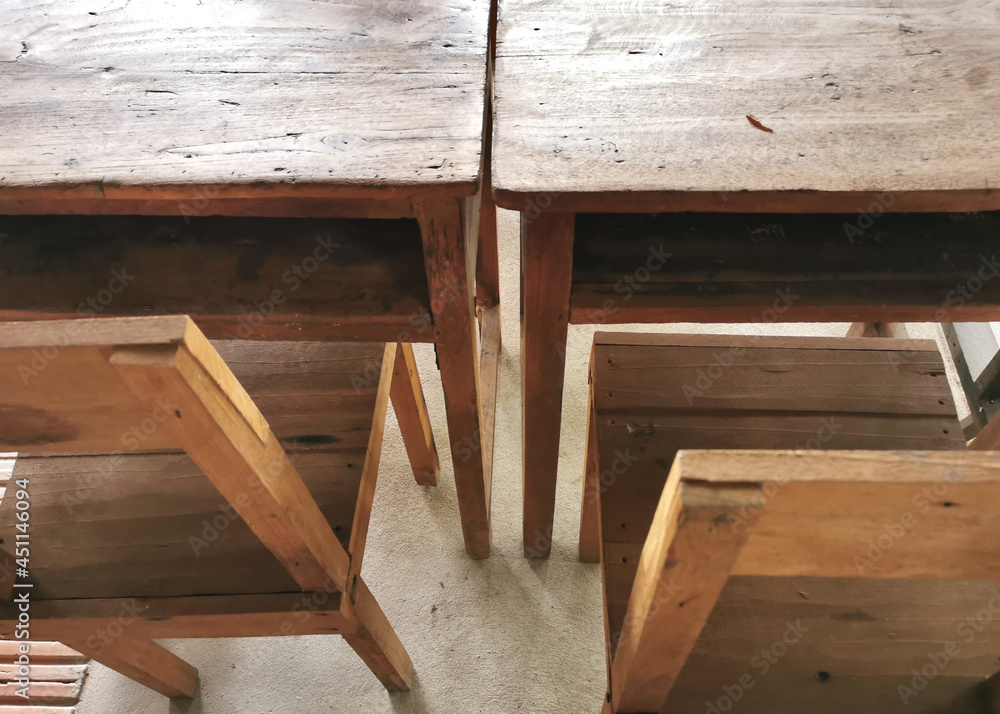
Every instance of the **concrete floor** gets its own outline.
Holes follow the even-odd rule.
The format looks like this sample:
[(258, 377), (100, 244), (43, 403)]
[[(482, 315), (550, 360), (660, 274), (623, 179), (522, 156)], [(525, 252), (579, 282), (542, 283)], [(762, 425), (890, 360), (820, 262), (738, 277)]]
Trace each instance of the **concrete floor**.
[[(519, 356), (519, 242), (515, 214), (500, 213), (504, 350), (501, 360), (493, 489), (494, 555), (485, 562), (472, 561), (464, 555), (451, 463), (443, 454), (441, 486), (423, 489), (413, 482), (396, 422), (390, 411), (365, 564), (365, 577), (416, 665), (416, 686), (410, 694), (388, 694), (340, 637), (166, 641), (166, 646), (200, 669), (200, 691), (193, 701), (173, 702), (95, 663), (78, 710), (82, 714), (272, 714), (290, 712), (305, 714), (448, 714), (507, 713), (598, 714), (606, 685), (598, 566), (579, 564), (576, 553), (584, 457), (587, 364), (594, 329), (570, 327), (554, 541), (550, 560), (530, 563), (521, 556), (521, 468)], [(846, 324), (621, 326), (628, 331), (703, 332), (754, 334), (844, 335)], [(416, 346), (425, 393), (439, 446), (447, 443), (442, 393), (431, 347)], [(911, 336), (935, 336), (938, 330), (932, 325), (913, 325)]]

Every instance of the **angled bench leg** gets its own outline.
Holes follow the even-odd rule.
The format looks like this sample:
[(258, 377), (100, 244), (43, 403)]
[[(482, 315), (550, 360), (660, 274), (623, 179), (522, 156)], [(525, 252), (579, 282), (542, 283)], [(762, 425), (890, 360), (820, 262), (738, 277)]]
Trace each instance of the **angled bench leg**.
[(551, 548), (558, 463), (566, 342), (569, 315), (575, 214), (543, 213), (532, 218), (521, 213), (521, 355), (523, 422), (523, 542), (526, 558), (548, 558)]
[(152, 640), (130, 638), (126, 636), (119, 637), (109, 644), (81, 634), (59, 637), (63, 644), (137, 682), (171, 698), (194, 696), (198, 677), (197, 669)]
[(456, 198), (434, 201), (416, 201), (415, 206), (423, 237), (425, 261), (434, 320), (434, 335), (446, 405), (450, 446), (466, 549), (471, 558), (488, 558), (490, 551), (489, 489), (484, 468), (478, 350), (474, 287), (476, 253), (477, 213), (473, 200), (463, 206)]
[(393, 406), (416, 482), (421, 485), (437, 486), (440, 469), (438, 456), (412, 347), (409, 343), (397, 343), (390, 393)]
[(389, 691), (408, 691), (412, 688), (413, 676), (413, 665), (397, 635), (375, 599), (362, 579), (358, 576), (355, 600), (353, 604), (345, 596), (342, 607), (349, 618), (353, 616), (357, 624), (357, 631), (353, 634), (345, 635), (345, 639)]
[[(601, 526), (598, 500), (600, 496), (599, 467), (595, 403), (593, 389), (593, 380), (591, 377), (589, 395), (586, 444), (586, 458), (579, 544), (579, 558), (582, 563), (600, 563)], [(593, 372), (591, 364), (591, 376)]]
[(615, 714), (659, 712), (663, 705), (715, 604), (760, 510), (744, 508), (758, 490), (754, 484), (731, 490), (720, 500), (709, 490), (681, 482), (676, 465), (665, 487), (644, 546), (611, 669), (612, 710)]

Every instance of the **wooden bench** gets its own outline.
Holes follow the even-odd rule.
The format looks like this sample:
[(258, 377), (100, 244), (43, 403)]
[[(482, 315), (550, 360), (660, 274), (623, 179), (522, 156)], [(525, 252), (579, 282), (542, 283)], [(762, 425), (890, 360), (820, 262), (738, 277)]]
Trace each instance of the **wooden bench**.
[[(0, 635), (14, 639), (18, 626), (18, 596), (30, 594), (30, 639), (55, 639), (168, 696), (193, 696), (198, 671), (151, 640), (161, 638), (342, 634), (388, 689), (408, 690), (412, 682), (412, 663), (361, 575), (397, 347), (392, 343), (209, 342), (188, 317), (166, 317), (0, 323), (0, 449), (20, 452), (0, 514), (0, 530), (5, 558)], [(29, 546), (28, 563), (15, 563), (20, 545)]]
[(1000, 0), (984, 0), (959, 7), (945, 0), (890, 2), (835, 6), (817, 0), (795, 4), (660, 2), (656, 0), (596, 4), (582, 0), (510, 0), (501, 6), (497, 37), (492, 180), (497, 205), (521, 212), (524, 516), (523, 539), (528, 556), (547, 557), (552, 533), (567, 328), (569, 324), (781, 321), (950, 322), (995, 320), (1000, 313), (1000, 271), (993, 239), (1000, 224), (1000, 123), (990, 120), (1000, 109), (991, 81), (1000, 54), (993, 27)]
[[(817, 577), (826, 574), (801, 564), (822, 562), (827, 535), (863, 545), (895, 516), (926, 506), (909, 501), (919, 490), (912, 484), (893, 486), (895, 458), (866, 454), (856, 473), (851, 471), (855, 450), (939, 450), (963, 452), (964, 443), (940, 353), (932, 341), (853, 338), (778, 338), (713, 335), (650, 335), (597, 333), (592, 354), (587, 463), (581, 529), (581, 560), (602, 562), (611, 701), (615, 712), (659, 712), (719, 592), (697, 598), (701, 570), (715, 567), (710, 552), (694, 554), (690, 573), (661, 562), (658, 569), (680, 589), (690, 575), (692, 591), (670, 589), (667, 603), (663, 584), (648, 590), (647, 553), (678, 536), (663, 522), (664, 503), (677, 503), (678, 452), (685, 449), (718, 449), (730, 475), (752, 485), (733, 494), (736, 532), (762, 532), (769, 538), (757, 558), (770, 569), (734, 569), (733, 574)], [(715, 638), (703, 646), (688, 668), (703, 667), (666, 711), (705, 711), (704, 700), (716, 701), (730, 681), (711, 680), (725, 666), (734, 683), (747, 671), (761, 682), (746, 699), (756, 702), (747, 712), (779, 710), (844, 711), (844, 698), (824, 709), (824, 692), (846, 688), (862, 672), (836, 669), (837, 656), (853, 667), (846, 649), (812, 671), (796, 670), (768, 686), (750, 665), (756, 635), (781, 639), (770, 628), (788, 602), (797, 603), (794, 580), (787, 587), (746, 594), (747, 603), (733, 605)], [(978, 523), (978, 512), (957, 490), (928, 497), (944, 520), (921, 514), (921, 535), (908, 535), (907, 552), (919, 553), (925, 540), (941, 539), (957, 550), (964, 539), (960, 522)], [(663, 650), (641, 650), (632, 664), (620, 655), (627, 632), (651, 609), (664, 618), (684, 606), (684, 622), (694, 629), (683, 637), (661, 631), (652, 636)], [(815, 525), (820, 519), (790, 485), (824, 467), (853, 483), (853, 497), (816, 495), (815, 508), (826, 509), (823, 529)], [(756, 469), (755, 451), (726, 456), (729, 449), (799, 449), (788, 461), (807, 465), (785, 479), (776, 469), (764, 478)], [(935, 569), (949, 579), (949, 563), (933, 558), (912, 567), (907, 578)], [(817, 671), (829, 672), (838, 680), (833, 686), (811, 693)], [(950, 456), (931, 454), (899, 463), (945, 464)], [(877, 553), (870, 568), (855, 574), (879, 575), (883, 562)], [(816, 599), (828, 604), (837, 591), (816, 587)], [(690, 537), (693, 549), (711, 541), (704, 530)], [(758, 506), (777, 510), (773, 520), (759, 519)], [(894, 684), (881, 711), (893, 711)], [(827, 613), (823, 638), (838, 624)], [(731, 601), (745, 597), (733, 579)], [(883, 464), (888, 476), (865, 480)], [(864, 515), (865, 507), (882, 507), (881, 516)], [(855, 612), (861, 599), (843, 604), (846, 612)], [(969, 566), (981, 552), (970, 542)], [(779, 547), (779, 534), (797, 534)], [(758, 601), (763, 609), (759, 621), (752, 612)], [(863, 687), (843, 696), (867, 696)], [(847, 556), (867, 557), (863, 547)], [(755, 508), (740, 510), (752, 496)], [(721, 567), (723, 585), (731, 564)], [(830, 451), (849, 452), (838, 461)], [(979, 580), (994, 577), (987, 568)], [(665, 674), (669, 662), (678, 671)], [(870, 637), (890, 637), (885, 630)], [(841, 567), (836, 577), (849, 577)]]
[(642, 553), (629, 604), (609, 667), (610, 691), (606, 712), (746, 712), (752, 714), (777, 711), (990, 714), (996, 711), (1000, 644), (1000, 563), (995, 534), (1000, 518), (1000, 469), (992, 455), (970, 452), (681, 451), (676, 458)]
[[(0, 258), (4, 270), (0, 318), (190, 314), (212, 338), (429, 342), (437, 348), (465, 545), (471, 557), (488, 557), (490, 550), (489, 502), (496, 378), (500, 339), (495, 210), (482, 196), (490, 0), (463, 0), (456, 4), (391, 0), (378, 6), (345, 2), (272, 1), (239, 8), (213, 0), (180, 11), (166, 0), (101, 10), (75, 0), (50, 8), (24, 2), (6, 18), (14, 54), (0, 64), (0, 87), (7, 98), (0, 110)], [(426, 441), (430, 426), (417, 409), (400, 417), (408, 447)], [(418, 457), (415, 466), (433, 481), (433, 464)]]

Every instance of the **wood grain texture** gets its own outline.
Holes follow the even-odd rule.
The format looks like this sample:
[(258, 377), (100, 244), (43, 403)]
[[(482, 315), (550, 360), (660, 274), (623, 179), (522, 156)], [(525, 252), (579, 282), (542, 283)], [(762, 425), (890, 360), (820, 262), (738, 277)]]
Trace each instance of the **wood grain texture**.
[(612, 660), (610, 682), (613, 709), (617, 712), (644, 712), (657, 710), (674, 684), (740, 554), (757, 514), (751, 514), (744, 529), (728, 528), (752, 502), (757, 484), (741, 484), (709, 493), (684, 479), (675, 467), (658, 504), (654, 519), (640, 557), (627, 612)]
[(610, 632), (620, 632), (639, 557), (675, 456), (679, 449), (767, 449), (878, 450), (907, 449), (960, 450), (965, 447), (940, 355), (929, 341), (877, 339), (743, 337), (719, 335), (647, 335), (599, 333), (595, 336), (593, 385), (597, 427), (602, 541)]
[(466, 550), (470, 557), (480, 559), (490, 557), (491, 537), (488, 474), (484, 461), (482, 428), (483, 422), (475, 295), (478, 219), (477, 201), (446, 200), (416, 201), (415, 206), (424, 239), (424, 264), (430, 291), (434, 341), (436, 345), (448, 422), (449, 451), (453, 463)]
[(10, 197), (96, 195), (106, 198), (184, 199), (194, 188), (217, 191), (220, 197), (318, 196), (389, 197), (425, 190), (473, 194), (479, 177), (488, 33), (489, 0), (464, 0), (449, 5), (395, 1), (379, 6), (341, 2), (264, 2), (238, 6), (221, 1), (172, 3), (164, 0), (97, 10), (83, 2), (5, 2), (6, 30), (1, 49), (5, 102), (0, 118), (4, 141), (0, 159), (1, 191)]
[[(60, 600), (41, 600), (36, 603), (38, 632), (50, 637), (67, 637), (69, 632), (82, 633), (92, 649), (100, 649), (107, 638), (100, 636), (112, 622), (127, 623), (127, 631), (131, 637), (152, 639), (258, 637), (352, 633), (356, 625), (341, 612), (341, 593), (319, 591), (275, 593), (257, 595), (126, 598), (91, 598)], [(8, 638), (15, 632), (17, 611), (11, 603), (4, 603), (0, 608), (0, 632)]]
[(697, 321), (719, 322), (840, 321), (892, 322), (901, 320), (944, 322), (973, 321), (995, 318), (1000, 302), (1000, 268), (994, 239), (1000, 227), (1000, 213), (992, 212), (965, 216), (957, 214), (887, 214), (876, 217), (853, 215), (710, 214), (698, 213), (648, 215), (578, 214), (574, 247), (571, 321), (575, 323), (607, 323)]
[(561, 413), (569, 311), (574, 215), (550, 213), (533, 217), (521, 215), (521, 362), (523, 419), (522, 430), (524, 509), (523, 542), (526, 558), (547, 558), (551, 550), (558, 465)]
[(168, 697), (175, 698), (182, 697), (189, 698), (195, 695), (198, 676), (198, 670), (162, 646), (152, 641), (125, 636), (117, 638), (110, 643), (89, 641), (90, 632), (82, 633), (77, 630), (65, 632), (60, 638), (62, 642), (106, 666)]
[[(92, 217), (21, 216), (0, 218), (0, 306), (0, 318), (20, 320), (108, 316), (191, 315), (210, 337), (247, 340), (359, 338), (374, 341), (430, 341), (432, 330), (413, 327), (430, 309), (419, 228), (414, 220), (283, 219), (279, 218), (198, 218), (118, 216)], [(381, 329), (381, 338), (368, 336)]]
[(629, 210), (704, 210), (712, 202), (722, 210), (855, 211), (882, 190), (907, 195), (908, 210), (983, 210), (1000, 208), (1000, 130), (993, 118), (1000, 110), (995, 75), (1000, 49), (994, 30), (1000, 14), (997, 0), (977, 0), (956, 6), (943, 0), (911, 0), (835, 7), (815, 1), (697, 3), (687, 0), (665, 6), (656, 0), (632, 0), (596, 5), (576, 0), (507, 0), (501, 7), (497, 52), (493, 181), (500, 205), (520, 210), (540, 195), (553, 195), (552, 211), (606, 210), (593, 197)]
[[(997, 671), (998, 628), (989, 613), (1000, 610), (993, 502), (1000, 485), (1000, 467), (986, 454), (917, 452), (732, 452), (684, 451), (677, 456), (644, 549), (612, 675), (612, 690), (622, 690), (615, 707), (618, 712), (688, 712), (707, 705), (723, 711), (744, 698), (748, 712), (784, 710), (842, 711), (852, 703), (880, 702), (879, 711), (984, 712), (983, 680)], [(720, 597), (690, 594), (703, 583), (719, 543), (729, 537), (746, 541), (726, 566), (730, 576)], [(728, 514), (672, 558), (664, 554), (698, 518), (664, 519), (686, 507), (707, 509), (728, 507)], [(635, 659), (628, 637), (638, 622), (660, 629), (648, 641), (662, 653)], [(679, 623), (690, 625), (691, 608), (700, 634), (692, 652), (676, 645), (688, 638), (661, 636)], [(925, 508), (909, 496), (946, 484)], [(914, 687), (912, 679), (930, 660), (937, 663), (933, 674)], [(946, 676), (923, 693), (927, 681)], [(873, 564), (858, 565), (859, 558), (875, 559)], [(704, 609), (712, 610), (702, 631)], [(671, 616), (683, 606), (685, 619)]]

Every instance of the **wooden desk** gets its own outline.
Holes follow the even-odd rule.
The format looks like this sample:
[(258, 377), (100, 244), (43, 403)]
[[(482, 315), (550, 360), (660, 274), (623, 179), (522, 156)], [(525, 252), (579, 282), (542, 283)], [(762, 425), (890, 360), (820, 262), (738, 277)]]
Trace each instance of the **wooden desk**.
[[(945, 480), (949, 455), (932, 451), (962, 452), (964, 444), (941, 355), (932, 341), (881, 339), (746, 337), (715, 335), (650, 335), (597, 333), (592, 354), (587, 471), (581, 540), (602, 567), (610, 690), (615, 713), (674, 711), (704, 711), (749, 670), (755, 679), (741, 704), (748, 711), (846, 711), (871, 696), (879, 711), (906, 711), (895, 686), (926, 652), (908, 644), (918, 637), (920, 616), (905, 600), (922, 601), (922, 592), (952, 606), (942, 617), (957, 619), (987, 588), (985, 583), (886, 583), (878, 578), (992, 578), (994, 565), (975, 571), (988, 528), (979, 533), (968, 524), (993, 522), (992, 507), (975, 510), (974, 484)], [(677, 502), (678, 452), (711, 448), (728, 467), (719, 492), (738, 504), (725, 514), (672, 521), (662, 509), (700, 507), (694, 495)], [(917, 710), (924, 713), (997, 671), (995, 655), (964, 663), (923, 697)], [(779, 638), (787, 618), (802, 617), (811, 634), (766, 677), (751, 665), (752, 654)], [(867, 545), (911, 510), (916, 521), (879, 553), (868, 554)], [(674, 562), (650, 561), (670, 543), (688, 543), (693, 551)], [(836, 612), (869, 612), (874, 607), (889, 621), (838, 619)], [(906, 462), (923, 466), (929, 495), (907, 477)], [(853, 483), (839, 493), (809, 492), (832, 477)], [(748, 532), (753, 534), (736, 564), (724, 560), (723, 541), (738, 550)], [(792, 449), (782, 469), (767, 461), (766, 451), (726, 451)], [(885, 654), (872, 678), (861, 677), (870, 661), (865, 648)], [(953, 550), (953, 559), (924, 556), (934, 546)], [(896, 643), (893, 635), (908, 617), (916, 622)], [(686, 479), (713, 479), (717, 474), (694, 468)], [(922, 457), (900, 458), (900, 453), (911, 449), (928, 451)], [(927, 642), (948, 641), (940, 632), (927, 630)], [(832, 677), (829, 686), (815, 674), (821, 670)]]
[(531, 557), (548, 555), (554, 505), (566, 330), (568, 323), (810, 321), (971, 321), (997, 318), (998, 295), (993, 246), (979, 228), (995, 233), (1000, 211), (1000, 98), (993, 81), (1000, 55), (995, 30), (1000, 1), (982, 0), (958, 6), (940, 0), (836, 7), (825, 3), (663, 3), (647, 0), (596, 5), (578, 0), (511, 0), (502, 6), (498, 29), (495, 98), (493, 186), (497, 204), (522, 213), (522, 323), (525, 549)]
[[(73, 0), (56, 5), (22, 2), (6, 10), (0, 77), (0, 214), (23, 214), (4, 223), (4, 282), (13, 279), (27, 291), (25, 300), (0, 303), (0, 317), (17, 319), (88, 314), (137, 315), (179, 312), (194, 314), (212, 337), (432, 342), (436, 345), (448, 412), (449, 435), (467, 552), (474, 557), (488, 557), (492, 422), (499, 336), (495, 230), (491, 211), (479, 212), (490, 1), (349, 3), (180, 1), (153, 0), (101, 9)], [(144, 267), (146, 275), (113, 295), (107, 289), (113, 270)], [(62, 243), (47, 257), (32, 251), (32, 240)], [(426, 438), (426, 422), (419, 419), (408, 445)], [(82, 214), (131, 216), (111, 221), (77, 218)], [(483, 335), (477, 336), (477, 264)]]

